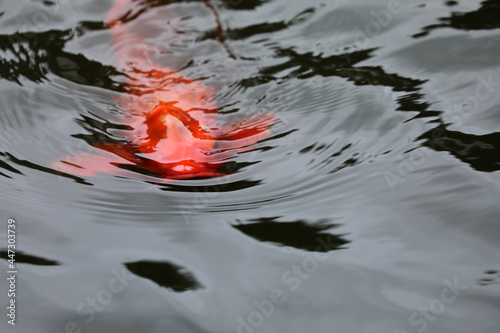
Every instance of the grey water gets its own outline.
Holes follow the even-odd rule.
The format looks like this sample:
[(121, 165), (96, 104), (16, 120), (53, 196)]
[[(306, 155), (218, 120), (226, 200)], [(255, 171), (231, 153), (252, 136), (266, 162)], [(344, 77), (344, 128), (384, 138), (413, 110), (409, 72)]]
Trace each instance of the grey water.
[[(162, 182), (139, 171), (125, 175), (100, 173), (92, 178), (67, 174), (51, 169), (51, 162), (64, 156), (91, 151), (96, 143), (117, 138), (115, 120), (121, 111), (116, 97), (123, 92), (123, 76), (113, 63), (113, 49), (106, 16), (114, 1), (81, 0), (0, 0), (0, 332), (34, 333), (88, 332), (265, 333), (269, 332), (500, 333), (500, 1), (384, 0), (246, 0), (136, 1), (140, 11), (130, 22), (153, 16), (154, 21), (143, 20), (148, 43), (167, 52), (160, 58), (188, 77), (215, 88), (219, 122), (226, 124), (262, 113), (277, 116), (269, 137), (226, 161), (233, 171), (223, 177)], [(8, 296), (10, 284), (9, 220), (15, 221), (15, 297)], [(8, 306), (13, 298), (16, 302), (14, 327)]]

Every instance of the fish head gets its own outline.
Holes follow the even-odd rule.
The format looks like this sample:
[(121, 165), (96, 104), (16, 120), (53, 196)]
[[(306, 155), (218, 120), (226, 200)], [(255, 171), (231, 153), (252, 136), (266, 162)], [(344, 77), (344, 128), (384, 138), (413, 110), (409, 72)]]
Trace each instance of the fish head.
[(171, 178), (191, 178), (197, 174), (201, 175), (216, 172), (216, 166), (210, 163), (210, 157), (215, 147), (216, 137), (203, 121), (208, 119), (203, 111), (197, 110), (186, 111), (178, 107), (175, 102), (159, 104), (147, 114), (142, 124), (144, 134), (136, 143), (138, 147), (137, 152), (141, 157), (155, 165), (156, 172), (163, 175), (174, 176)]

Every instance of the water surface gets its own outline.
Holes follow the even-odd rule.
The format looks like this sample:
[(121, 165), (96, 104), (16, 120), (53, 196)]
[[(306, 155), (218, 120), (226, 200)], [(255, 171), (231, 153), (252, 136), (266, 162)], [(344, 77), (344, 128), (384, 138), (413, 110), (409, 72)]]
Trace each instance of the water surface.
[[(116, 99), (123, 91), (123, 74), (113, 65), (113, 50), (105, 18), (114, 1), (0, 1), (0, 168), (1, 270), (7, 272), (6, 234), (8, 217), (17, 220), (18, 315), (16, 328), (8, 325), (4, 309), (0, 322), (2, 332), (52, 333), (81, 328), (82, 332), (389, 332), (460, 332), (493, 333), (499, 332), (500, 284), (499, 225), (500, 205), (500, 48), (500, 1), (399, 1), (357, 1), (211, 0), (221, 23), (223, 40), (217, 32), (217, 18), (204, 1), (143, 1), (145, 15), (154, 18), (142, 26), (146, 42), (168, 52), (157, 60), (215, 88), (220, 122), (226, 124), (260, 113), (277, 115), (271, 136), (227, 161), (231, 175), (219, 178), (178, 180), (156, 186), (154, 176), (138, 173), (125, 176), (99, 174), (95, 177), (78, 177), (51, 170), (50, 163), (67, 155), (92, 151), (94, 143), (117, 138), (117, 118), (123, 111)], [(3, 278), (0, 293), (9, 289)]]

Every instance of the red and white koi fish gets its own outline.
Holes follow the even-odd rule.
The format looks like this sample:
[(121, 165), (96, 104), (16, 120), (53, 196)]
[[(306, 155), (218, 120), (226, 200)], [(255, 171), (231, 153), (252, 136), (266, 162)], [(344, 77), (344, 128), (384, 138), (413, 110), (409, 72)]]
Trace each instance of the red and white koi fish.
[(130, 128), (119, 133), (125, 139), (123, 143), (104, 143), (95, 145), (95, 153), (81, 153), (53, 163), (52, 168), (70, 174), (84, 176), (92, 176), (99, 172), (115, 174), (123, 174), (123, 170), (131, 167), (139, 167), (166, 179), (186, 179), (224, 176), (220, 172), (226, 159), (270, 135), (269, 128), (276, 118), (272, 115), (253, 117), (229, 126), (220, 126), (217, 120), (218, 111), (214, 99), (214, 90), (204, 85), (200, 79), (189, 79), (176, 71), (156, 64), (149, 56), (152, 47), (141, 41), (137, 34), (127, 28), (127, 20), (138, 6), (137, 0), (118, 0), (108, 14), (108, 25), (112, 33), (112, 40), (115, 52), (114, 65), (126, 75), (125, 92), (119, 99), (121, 107), (124, 111), (121, 121)]

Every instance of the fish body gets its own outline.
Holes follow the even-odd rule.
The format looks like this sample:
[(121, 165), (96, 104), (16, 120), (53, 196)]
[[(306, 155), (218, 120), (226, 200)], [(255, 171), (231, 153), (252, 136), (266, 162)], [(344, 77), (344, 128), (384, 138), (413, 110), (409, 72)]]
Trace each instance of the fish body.
[(80, 176), (92, 176), (99, 172), (121, 174), (124, 169), (140, 168), (166, 179), (182, 179), (224, 176), (220, 172), (226, 159), (252, 145), (270, 134), (269, 128), (276, 118), (272, 115), (255, 117), (227, 126), (221, 126), (217, 119), (217, 106), (214, 99), (214, 89), (205, 85), (200, 79), (190, 79), (177, 71), (159, 65), (152, 60), (149, 54), (157, 51), (151, 46), (143, 42), (139, 36), (127, 27), (127, 18), (131, 16), (138, 4), (132, 0), (118, 0), (108, 13), (108, 26), (111, 30), (114, 49), (114, 66), (125, 74), (125, 92), (119, 99), (123, 115), (121, 121), (129, 128), (118, 133), (124, 139), (122, 143), (103, 143), (95, 145), (95, 153), (83, 153), (57, 161), (51, 166), (56, 170)]

